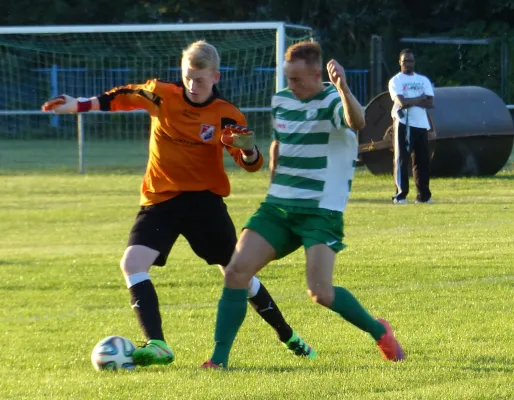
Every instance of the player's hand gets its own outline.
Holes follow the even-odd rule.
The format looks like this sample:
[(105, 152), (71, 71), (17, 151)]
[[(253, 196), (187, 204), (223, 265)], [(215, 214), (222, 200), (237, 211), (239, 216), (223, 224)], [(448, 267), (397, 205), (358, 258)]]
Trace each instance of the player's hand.
[(244, 151), (250, 151), (254, 149), (255, 145), (255, 135), (253, 131), (246, 127), (241, 125), (226, 125), (222, 132), (221, 139), (222, 143), (228, 146), (234, 147), (240, 149)]
[(44, 103), (42, 107), (41, 106), (42, 111), (48, 112), (52, 112), (56, 114), (78, 113), (78, 99), (63, 94), (51, 99)]
[(332, 59), (327, 64), (327, 69), (329, 78), (332, 83), (338, 88), (343, 88), (347, 85), (345, 73), (344, 69), (336, 60)]

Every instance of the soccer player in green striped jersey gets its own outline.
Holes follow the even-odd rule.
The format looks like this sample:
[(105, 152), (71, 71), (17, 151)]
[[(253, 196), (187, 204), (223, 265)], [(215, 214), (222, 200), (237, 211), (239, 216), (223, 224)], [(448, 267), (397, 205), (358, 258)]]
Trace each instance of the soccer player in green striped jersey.
[(308, 293), (313, 301), (336, 312), (344, 319), (371, 335), (385, 359), (393, 361), (404, 360), (404, 354), (387, 320), (373, 318), (349, 291), (342, 287), (333, 285), (333, 272), (336, 253), (343, 249), (343, 213), (350, 194), (358, 148), (355, 132), (365, 126), (365, 118), (363, 108), (352, 94), (347, 84), (343, 67), (335, 60), (328, 61), (327, 70), (331, 83), (326, 87), (322, 80), (322, 58), (319, 43), (308, 41), (290, 46), (285, 55), (284, 69), (288, 84), (287, 88), (275, 94), (272, 101), (273, 127), (273, 141), (270, 151), (271, 184), (264, 202), (246, 223), (231, 260), (226, 269), (225, 286), (218, 307), (215, 334), (215, 347), (212, 357), (201, 367), (208, 368), (227, 367), (229, 354), (236, 335), (246, 315), (248, 281), (269, 262), (286, 256), (302, 246), (305, 250)]

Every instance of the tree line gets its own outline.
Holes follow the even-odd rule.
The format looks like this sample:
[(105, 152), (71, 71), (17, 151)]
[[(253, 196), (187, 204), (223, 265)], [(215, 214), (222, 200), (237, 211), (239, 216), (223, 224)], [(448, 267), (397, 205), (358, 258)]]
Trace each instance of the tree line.
[[(349, 68), (368, 68), (370, 60), (370, 35), (380, 35), (383, 39), (385, 73), (392, 74), (398, 70), (398, 52), (404, 47), (413, 47), (418, 55), (418, 70), (428, 75), (438, 86), (458, 84), (481, 84), (499, 91), (500, 79), (500, 41), (507, 41), (512, 48), (514, 12), (514, 0), (433, 0), (425, 2), (416, 2), (404, 0), (250, 0), (243, 1), (227, 0), (99, 0), (95, 1), (85, 0), (8, 0), (0, 3), (0, 26), (37, 25), (114, 24), (131, 23), (185, 23), (239, 21), (282, 21), (311, 26), (315, 37), (323, 46), (326, 59), (336, 58)], [(490, 46), (425, 45), (412, 45), (400, 42), (400, 38), (438, 36), (495, 39)], [(514, 86), (509, 88), (509, 93), (514, 91)]]

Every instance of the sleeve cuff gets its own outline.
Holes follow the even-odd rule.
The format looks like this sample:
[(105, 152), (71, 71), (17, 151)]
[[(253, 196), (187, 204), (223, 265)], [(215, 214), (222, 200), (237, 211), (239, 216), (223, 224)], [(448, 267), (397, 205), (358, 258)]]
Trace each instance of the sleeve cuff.
[(105, 94), (101, 94), (103, 95), (98, 96), (99, 106), (100, 111), (110, 111), (110, 103), (112, 99), (112, 96)]
[(253, 165), (257, 163), (260, 157), (260, 153), (257, 147), (258, 146), (254, 146), (254, 150), (249, 155), (247, 150), (246, 152), (242, 151), (240, 152), (241, 156), (241, 159), (244, 164), (249, 166)]

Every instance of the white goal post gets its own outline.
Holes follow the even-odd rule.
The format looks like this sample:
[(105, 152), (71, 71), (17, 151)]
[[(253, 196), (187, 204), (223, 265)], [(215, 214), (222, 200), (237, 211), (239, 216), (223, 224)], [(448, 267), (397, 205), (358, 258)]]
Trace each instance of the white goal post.
[[(76, 117), (47, 115), (38, 110), (46, 99), (62, 93), (74, 96), (95, 96), (113, 87), (133, 83), (141, 83), (153, 78), (169, 81), (180, 81), (180, 59), (182, 50), (193, 41), (204, 39), (217, 47), (221, 57), (221, 78), (219, 87), (223, 96), (241, 108), (259, 136), (269, 135), (269, 115), (271, 95), (284, 87), (283, 58), (287, 45), (312, 38), (312, 28), (305, 26), (288, 24), (284, 22), (239, 22), (234, 23), (157, 24), (7, 27), (0, 27), (0, 134), (1, 148), (14, 150), (20, 147), (24, 148), (14, 165), (6, 165), (0, 153), (0, 170), (12, 167), (23, 168), (23, 154), (30, 158), (29, 165), (47, 169), (69, 167), (70, 160), (77, 159), (76, 153), (66, 161), (62, 154), (70, 153), (70, 145), (79, 144), (79, 169), (82, 174), (86, 165), (99, 168), (108, 167), (123, 167), (131, 160), (129, 167), (144, 164), (148, 131), (148, 119), (142, 112), (90, 113)], [(132, 156), (107, 159), (104, 147), (126, 149)], [(38, 152), (46, 146), (53, 157), (45, 157), (35, 162)], [(27, 149), (34, 146), (34, 154)]]

